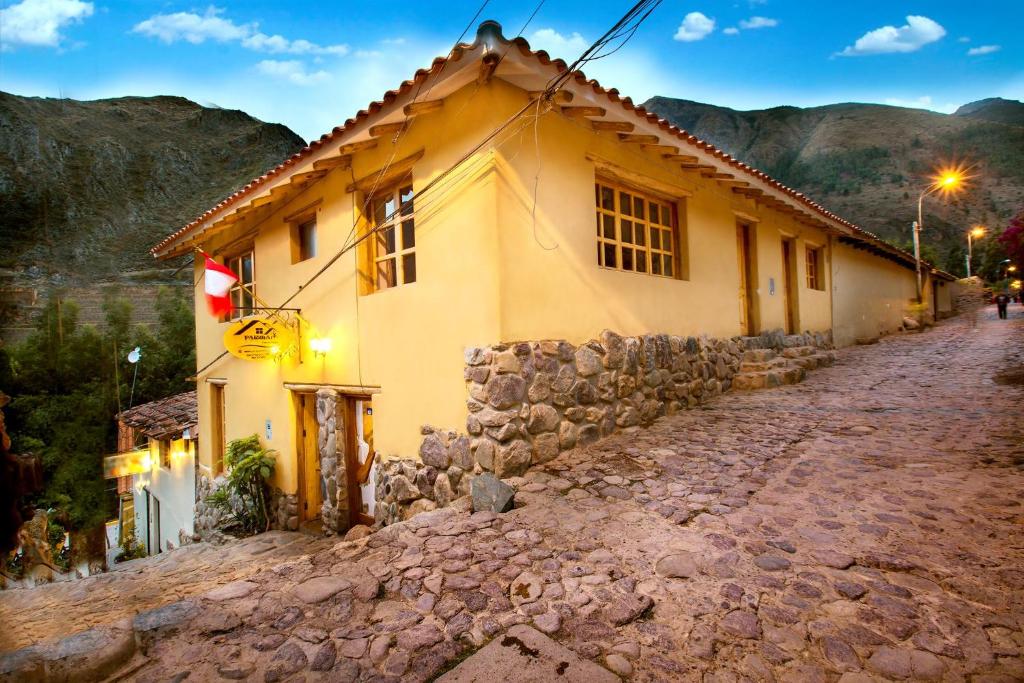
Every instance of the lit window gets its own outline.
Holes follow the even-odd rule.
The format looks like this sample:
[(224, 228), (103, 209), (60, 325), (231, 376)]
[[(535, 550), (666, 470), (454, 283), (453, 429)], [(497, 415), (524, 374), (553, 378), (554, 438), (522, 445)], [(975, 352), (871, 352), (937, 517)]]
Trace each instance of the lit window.
[(301, 223), (296, 226), (297, 256), (297, 261), (302, 261), (314, 258), (317, 254), (317, 226), (316, 219), (314, 218)]
[(807, 247), (806, 252), (806, 273), (807, 285), (808, 289), (821, 290), (825, 289), (821, 274), (822, 264), (822, 250), (819, 248)]
[(371, 239), (372, 250), (373, 286), (377, 291), (416, 281), (415, 224), (412, 185), (405, 185), (396, 189), (375, 195), (371, 200), (371, 227), (374, 233)]
[(254, 292), (254, 256), (252, 250), (227, 260), (228, 267), (239, 277), (239, 281), (233, 285), (230, 291), (232, 310), (229, 316), (232, 321), (255, 313), (255, 303), (251, 292)]
[(633, 190), (598, 182), (595, 187), (596, 205), (597, 257), (599, 265), (609, 268), (672, 278), (679, 277), (677, 265), (678, 243), (674, 211), (671, 204)]

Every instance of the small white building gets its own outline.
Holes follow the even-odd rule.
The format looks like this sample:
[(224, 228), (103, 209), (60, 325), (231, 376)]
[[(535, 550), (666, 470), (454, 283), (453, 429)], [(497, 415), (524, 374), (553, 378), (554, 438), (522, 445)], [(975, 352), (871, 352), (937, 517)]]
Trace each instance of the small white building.
[(198, 424), (196, 391), (191, 391), (131, 408), (118, 415), (118, 454), (107, 458), (105, 464), (106, 477), (118, 479), (118, 491), (120, 495), (119, 538), (125, 538), (133, 533), (137, 542), (143, 544), (148, 554), (153, 555), (178, 546), (188, 541), (194, 533), (194, 508), (196, 500), (196, 456), (198, 452)]

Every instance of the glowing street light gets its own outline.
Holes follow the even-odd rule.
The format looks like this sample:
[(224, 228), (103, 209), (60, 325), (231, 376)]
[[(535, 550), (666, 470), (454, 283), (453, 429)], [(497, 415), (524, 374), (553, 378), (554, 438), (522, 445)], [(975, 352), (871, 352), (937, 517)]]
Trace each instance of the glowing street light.
[(923, 201), (926, 196), (938, 192), (949, 194), (960, 189), (968, 178), (966, 169), (958, 166), (941, 169), (932, 177), (932, 183), (921, 192), (918, 199), (918, 220), (913, 226), (914, 247), (917, 279), (917, 302), (922, 303), (922, 283), (920, 249), (920, 233), (923, 228)]
[(974, 226), (967, 234), (968, 244), (968, 253), (966, 261), (966, 273), (968, 278), (971, 278), (972, 255), (972, 243), (973, 239), (978, 239), (984, 236), (986, 231), (985, 226)]

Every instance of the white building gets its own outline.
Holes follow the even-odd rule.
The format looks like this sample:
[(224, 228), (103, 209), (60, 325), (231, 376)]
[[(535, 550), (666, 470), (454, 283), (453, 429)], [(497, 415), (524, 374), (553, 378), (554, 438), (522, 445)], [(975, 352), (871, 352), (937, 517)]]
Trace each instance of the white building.
[(105, 469), (107, 478), (117, 478), (120, 497), (119, 538), (134, 534), (137, 542), (142, 543), (150, 556), (176, 547), (192, 536), (196, 493), (196, 455), (198, 451), (198, 425), (196, 392), (192, 391), (131, 408), (118, 415), (119, 436), (118, 454), (105, 459)]

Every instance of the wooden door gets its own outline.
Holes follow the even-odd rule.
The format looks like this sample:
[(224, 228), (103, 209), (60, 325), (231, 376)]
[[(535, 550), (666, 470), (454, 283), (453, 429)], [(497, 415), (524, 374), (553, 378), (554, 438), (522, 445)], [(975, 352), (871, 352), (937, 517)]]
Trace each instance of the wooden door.
[(215, 477), (224, 471), (225, 440), (224, 423), (225, 419), (224, 392), (224, 386), (219, 384), (210, 384), (210, 390), (211, 432), (210, 436), (211, 450), (211, 469)]
[(318, 446), (318, 426), (316, 412), (316, 396), (311, 393), (296, 393), (296, 423), (298, 487), (300, 522), (306, 522), (320, 518), (323, 497), (323, 487)]
[(782, 239), (783, 285), (782, 291), (784, 300), (786, 334), (796, 334), (798, 326), (798, 316), (797, 312), (798, 296), (795, 284), (796, 280), (794, 250), (793, 239)]
[(755, 328), (756, 324), (753, 306), (754, 302), (753, 290), (754, 278), (752, 266), (752, 249), (750, 227), (743, 224), (737, 224), (737, 243), (740, 279), (739, 284), (739, 299), (741, 318), (741, 328), (743, 336), (753, 336), (756, 332)]

